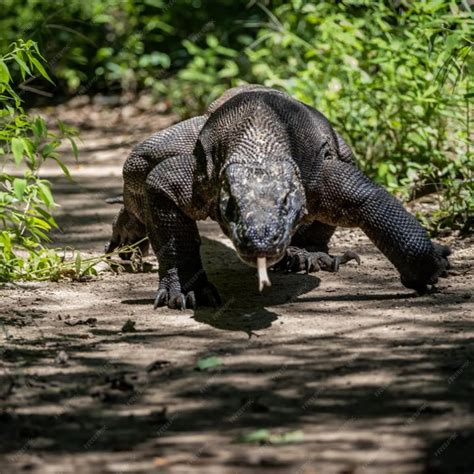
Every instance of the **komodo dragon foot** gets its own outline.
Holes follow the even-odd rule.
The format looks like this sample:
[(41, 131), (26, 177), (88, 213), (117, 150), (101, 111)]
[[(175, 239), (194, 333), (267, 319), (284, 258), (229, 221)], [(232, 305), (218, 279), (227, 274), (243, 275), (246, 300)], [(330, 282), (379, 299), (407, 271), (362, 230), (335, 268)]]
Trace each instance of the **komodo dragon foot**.
[(220, 306), (222, 302), (218, 292), (214, 285), (207, 280), (207, 275), (203, 272), (196, 274), (196, 278), (191, 278), (184, 284), (180, 284), (179, 280), (174, 272), (171, 272), (163, 278), (160, 279), (159, 288), (157, 292), (154, 304), (155, 309), (162, 306), (167, 306), (172, 309), (194, 309), (199, 306), (207, 306), (216, 307)]
[(113, 225), (113, 230), (111, 240), (105, 246), (105, 253), (109, 254), (118, 249), (120, 258), (124, 260), (140, 259), (148, 253), (149, 243), (145, 227), (136, 217), (131, 214), (123, 207), (122, 207), (115, 219)]
[(360, 266), (360, 257), (354, 251), (346, 251), (342, 256), (332, 256), (324, 252), (310, 252), (301, 248), (290, 246), (287, 249), (284, 257), (271, 268), (276, 271), (281, 270), (287, 273), (292, 273), (303, 272), (310, 273), (320, 271), (338, 272), (339, 266), (355, 259)]

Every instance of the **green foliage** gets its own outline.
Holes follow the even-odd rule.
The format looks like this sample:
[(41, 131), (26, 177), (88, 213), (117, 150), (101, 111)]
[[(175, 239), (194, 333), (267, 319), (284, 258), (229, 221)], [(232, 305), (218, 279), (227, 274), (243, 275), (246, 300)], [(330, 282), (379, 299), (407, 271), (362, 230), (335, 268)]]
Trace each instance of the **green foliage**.
[(460, 228), (466, 225), (474, 210), (473, 158), (469, 143), (472, 133), (471, 102), (473, 95), (469, 81), (472, 76), (472, 35), (474, 23), (471, 11), (461, 10), (456, 2), (440, 0), (401, 2), (397, 9), (391, 1), (349, 0), (342, 2), (310, 2), (295, 0), (282, 3), (271, 11), (264, 7), (268, 20), (259, 30), (256, 40), (240, 54), (227, 52), (231, 66), (226, 68), (218, 44), (210, 44), (204, 49), (188, 44), (189, 51), (195, 57), (178, 75), (171, 96), (178, 97), (176, 90), (182, 91), (181, 101), (188, 105), (187, 90), (197, 90), (198, 104), (211, 101), (224, 83), (237, 84), (237, 78), (282, 89), (322, 111), (353, 148), (360, 166), (373, 178), (406, 200), (435, 191), (439, 191), (439, 210), (424, 222), (435, 233), (443, 227)]
[[(0, 50), (19, 37), (35, 39), (50, 66), (38, 75), (43, 78), (38, 88), (52, 88), (45, 75), (46, 71), (56, 83), (55, 94), (128, 92), (144, 88), (151, 88), (184, 117), (199, 113), (227, 88), (244, 83), (259, 83), (279, 88), (322, 111), (353, 148), (360, 166), (373, 178), (407, 201), (429, 194), (438, 198), (438, 209), (423, 222), (434, 234), (445, 227), (466, 229), (474, 211), (473, 157), (469, 142), (472, 138), (472, 50), (473, 12), (467, 1), (441, 0), (351, 0), (318, 2), (303, 0), (249, 2), (245, 0), (93, 0), (4, 0), (2, 6)], [(29, 73), (15, 60), (6, 71), (0, 64), (0, 78), (9, 74), (19, 81)], [(17, 142), (15, 148), (18, 157), (22, 144)], [(22, 183), (16, 185), (20, 195)]]
[(18, 66), (23, 78), (37, 74), (50, 81), (50, 79), (41, 62), (43, 60), (35, 43), (31, 41), (24, 42), (20, 40), (12, 45), (10, 52), (0, 57), (0, 158), (1, 162), (0, 179), (0, 281), (40, 278), (59, 266), (61, 259), (56, 252), (44, 248), (42, 243), (48, 240), (48, 231), (58, 227), (50, 211), (56, 206), (49, 182), (41, 178), (39, 172), (42, 165), (46, 160), (54, 160), (61, 168), (66, 176), (70, 176), (67, 168), (61, 161), (56, 150), (64, 139), (69, 139), (76, 154), (77, 150), (74, 140), (75, 132), (59, 121), (59, 133), (50, 132), (43, 118), (26, 114), (23, 108), (21, 99), (14, 89), (10, 72), (10, 67), (13, 62)]
[(216, 99), (227, 89), (237, 84), (240, 71), (237, 61), (239, 54), (236, 50), (221, 45), (216, 36), (210, 34), (205, 37), (206, 44), (202, 47), (186, 39), (183, 43), (192, 59), (186, 67), (177, 72), (175, 76), (164, 82), (155, 85), (155, 90), (159, 93), (165, 94), (179, 112), (183, 118), (191, 116), (204, 110), (209, 103)]
[(192, 58), (185, 41), (202, 43), (207, 34), (214, 34), (227, 44), (235, 48), (239, 48), (241, 35), (237, 32), (239, 19), (248, 21), (265, 17), (257, 7), (246, 8), (247, 1), (223, 0), (217, 2), (209, 0), (42, 0), (2, 0), (2, 6), (0, 50), (19, 37), (32, 39), (37, 42), (49, 65), (57, 86), (55, 93), (86, 93), (100, 91), (132, 91), (142, 87), (160, 87), (163, 80), (180, 70)]

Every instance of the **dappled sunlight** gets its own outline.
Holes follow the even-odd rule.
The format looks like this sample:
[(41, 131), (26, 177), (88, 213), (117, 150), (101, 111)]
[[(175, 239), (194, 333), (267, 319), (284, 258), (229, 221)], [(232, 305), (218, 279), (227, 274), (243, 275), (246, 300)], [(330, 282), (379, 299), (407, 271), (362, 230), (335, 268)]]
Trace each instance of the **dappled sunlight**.
[[(248, 2), (101, 0), (79, 1), (11, 0), (2, 5), (0, 52), (0, 223), (0, 267), (5, 283), (0, 283), (0, 472), (5, 473), (61, 474), (86, 473), (257, 474), (472, 473), (474, 468), (474, 357), (472, 200), (469, 95), (472, 12), (467, 2), (359, 2)], [(128, 204), (111, 242), (119, 245), (156, 230), (169, 228), (171, 237), (158, 241), (172, 263), (177, 252), (196, 264), (198, 236), (188, 218), (209, 214), (221, 220), (198, 221), (203, 267), (222, 298), (222, 306), (181, 310), (153, 307), (158, 288), (158, 264), (154, 254), (119, 262), (118, 249), (107, 262), (103, 252), (122, 202), (106, 203), (124, 194), (123, 164), (132, 151), (139, 156), (125, 190)], [(358, 168), (402, 201), (441, 244), (452, 247), (448, 275), (422, 296), (402, 285), (398, 271), (359, 228), (338, 228), (323, 256), (311, 257), (300, 250), (322, 247), (334, 224), (359, 225), (385, 250), (406, 276), (426, 267), (444, 270), (447, 252), (435, 254), (424, 233), (402, 210), (387, 212), (394, 201), (357, 174), (349, 144)], [(344, 256), (338, 272), (290, 273), (268, 270), (271, 286), (259, 291), (258, 271), (239, 260), (232, 240), (247, 261), (277, 261), (292, 236), (301, 252), (289, 255), (301, 259), (293, 269), (317, 269), (316, 257), (325, 270), (337, 270), (337, 256)], [(140, 192), (162, 175), (151, 172), (170, 165), (157, 197), (176, 211), (137, 218), (156, 203)], [(231, 87), (252, 82), (279, 88), (264, 98), (246, 88), (245, 99), (209, 104)], [(38, 257), (32, 235), (72, 263), (66, 272), (51, 274), (51, 267)], [(171, 275), (165, 296), (172, 296), (173, 278), (186, 280), (187, 267), (162, 261), (161, 284)], [(22, 269), (24, 249), (32, 250), (34, 269), (23, 272), (23, 278), (38, 275), (60, 281), (21, 281), (12, 270)], [(241, 214), (256, 220), (252, 232), (233, 233), (242, 207), (236, 196), (248, 206)], [(164, 133), (136, 151), (143, 140), (191, 116), (196, 118), (174, 135)], [(427, 245), (430, 263), (416, 257), (419, 239)], [(295, 224), (321, 220), (306, 236)], [(256, 253), (257, 233), (274, 247)], [(98, 257), (97, 273), (86, 271), (92, 257)], [(229, 154), (241, 173), (229, 173)], [(352, 189), (351, 173), (363, 183)], [(252, 186), (254, 181), (265, 184), (258, 193)], [(219, 207), (213, 200), (225, 196)]]

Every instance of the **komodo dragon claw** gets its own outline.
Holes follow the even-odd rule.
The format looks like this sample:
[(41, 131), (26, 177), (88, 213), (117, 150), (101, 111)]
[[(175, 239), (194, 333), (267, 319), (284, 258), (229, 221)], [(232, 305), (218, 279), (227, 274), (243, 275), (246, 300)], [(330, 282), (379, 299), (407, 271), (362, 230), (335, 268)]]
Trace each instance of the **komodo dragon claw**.
[(181, 310), (190, 309), (194, 309), (199, 306), (210, 306), (215, 308), (221, 305), (222, 301), (218, 292), (214, 285), (207, 281), (205, 284), (185, 293), (179, 290), (166, 288), (166, 283), (160, 286), (157, 292), (154, 302), (154, 309), (157, 309), (158, 307), (167, 306), (171, 309), (177, 309)]

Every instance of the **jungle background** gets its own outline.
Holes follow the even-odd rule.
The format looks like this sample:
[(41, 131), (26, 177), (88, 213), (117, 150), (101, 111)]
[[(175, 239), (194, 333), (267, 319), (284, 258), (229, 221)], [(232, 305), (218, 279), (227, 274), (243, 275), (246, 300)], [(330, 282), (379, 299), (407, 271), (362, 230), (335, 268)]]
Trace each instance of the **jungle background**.
[[(472, 97), (474, 10), (469, 0), (217, 1), (189, 0), (0, 0), (0, 313), (2, 340), (0, 363), (1, 472), (261, 472), (472, 472), (473, 413), (472, 232), (474, 210)], [(259, 296), (251, 270), (239, 263), (217, 225), (206, 221), (200, 225), (206, 270), (224, 294), (224, 308), (177, 314), (166, 309), (152, 312), (152, 296), (156, 286), (156, 264), (151, 257), (142, 273), (133, 272), (102, 254), (116, 209), (104, 200), (121, 193), (121, 167), (132, 146), (156, 131), (202, 111), (228, 87), (254, 82), (281, 89), (322, 111), (352, 148), (361, 169), (400, 198), (435, 238), (453, 247), (453, 271), (435, 294), (418, 298), (400, 286), (397, 274), (360, 231), (339, 230), (333, 242), (336, 251), (356, 246), (364, 261), (361, 267), (349, 265), (337, 275), (272, 275), (273, 291)]]

